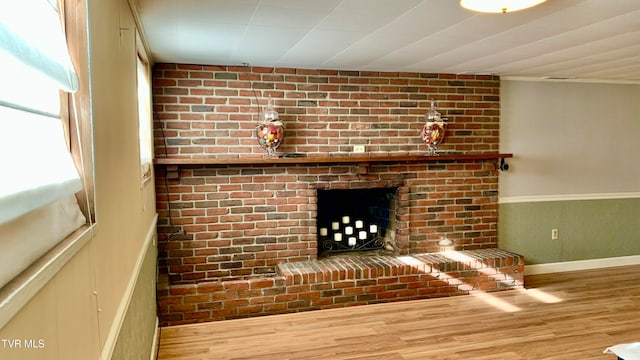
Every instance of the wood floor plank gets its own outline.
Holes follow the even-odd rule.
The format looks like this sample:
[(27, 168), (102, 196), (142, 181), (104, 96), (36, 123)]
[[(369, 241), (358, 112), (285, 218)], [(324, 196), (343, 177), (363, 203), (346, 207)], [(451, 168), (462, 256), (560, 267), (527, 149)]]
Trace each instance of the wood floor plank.
[(640, 265), (566, 273), (530, 276), (525, 279), (526, 289), (495, 293), (354, 307), (162, 328), (158, 358), (180, 360), (244, 360), (331, 359), (335, 360), (484, 359), (552, 359), (561, 360), (590, 359), (615, 360), (614, 356), (601, 354), (604, 348), (616, 344), (640, 340)]

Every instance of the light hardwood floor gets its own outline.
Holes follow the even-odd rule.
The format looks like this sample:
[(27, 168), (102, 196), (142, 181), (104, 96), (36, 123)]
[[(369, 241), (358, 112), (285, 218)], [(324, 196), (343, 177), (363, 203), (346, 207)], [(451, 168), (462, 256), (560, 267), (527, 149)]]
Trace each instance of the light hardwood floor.
[(432, 359), (604, 359), (616, 360), (615, 356), (601, 354), (607, 346), (628, 342), (640, 341), (640, 265), (615, 268), (525, 277), (526, 290), (374, 305), (162, 328), (159, 355), (159, 359), (200, 360), (245, 359), (330, 359), (334, 360), (349, 359), (367, 360)]

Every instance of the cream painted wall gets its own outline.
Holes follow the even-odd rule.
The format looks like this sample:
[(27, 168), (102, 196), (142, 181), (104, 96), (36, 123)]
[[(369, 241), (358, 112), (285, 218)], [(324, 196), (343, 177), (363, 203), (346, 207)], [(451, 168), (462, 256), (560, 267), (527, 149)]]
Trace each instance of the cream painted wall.
[(502, 80), (501, 85), (501, 98), (500, 151), (515, 154), (513, 159), (509, 160), (511, 171), (500, 173), (500, 198), (527, 196), (561, 196), (581, 194), (621, 193), (640, 192), (640, 167), (636, 158), (640, 151), (640, 84), (620, 84)]
[(8, 350), (0, 345), (0, 359), (97, 359), (110, 357), (127, 309), (128, 301), (137, 278), (137, 266), (154, 243), (147, 241), (155, 231), (155, 196), (153, 179), (142, 184), (140, 177), (136, 98), (135, 25), (127, 0), (88, 0), (91, 59), (92, 106), (94, 130), (94, 157), (96, 208), (96, 229), (94, 238), (69, 261), (29, 302), (11, 321), (0, 330), (0, 339), (34, 339), (43, 341), (45, 348)]

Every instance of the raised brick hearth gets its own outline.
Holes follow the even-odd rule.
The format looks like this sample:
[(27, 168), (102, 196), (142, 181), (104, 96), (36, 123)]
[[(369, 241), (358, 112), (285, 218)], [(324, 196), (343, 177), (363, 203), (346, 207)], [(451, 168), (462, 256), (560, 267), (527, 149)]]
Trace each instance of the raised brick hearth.
[(475, 291), (490, 292), (523, 287), (524, 260), (521, 256), (498, 249), (484, 249), (482, 250), (420, 254), (401, 256), (367, 256), (335, 257), (314, 261), (282, 263), (277, 266), (277, 272), (274, 276), (242, 280), (175, 285), (159, 291), (159, 300), (162, 316), (161, 325), (171, 325), (322, 309), (396, 301), (400, 301), (471, 294)]
[[(438, 109), (448, 120), (445, 140), (440, 149), (457, 153), (499, 152), (499, 77), (479, 75), (396, 73), (218, 66), (158, 64), (154, 72), (154, 107), (156, 158), (189, 159), (254, 158), (253, 164), (210, 165), (188, 164), (177, 167), (177, 177), (169, 176), (165, 166), (156, 166), (156, 179), (160, 272), (169, 285), (159, 290), (163, 325), (342, 306), (467, 293), (472, 289), (495, 290), (521, 285), (521, 258), (510, 253), (505, 261), (497, 246), (498, 172), (495, 160), (392, 161), (367, 164), (315, 163), (283, 164), (261, 163), (264, 153), (253, 136), (260, 108), (270, 96), (286, 125), (285, 141), (279, 151), (317, 157), (348, 156), (354, 145), (365, 145), (366, 153), (374, 156), (423, 155), (427, 149), (418, 137), (431, 99), (437, 100)], [(323, 259), (318, 263), (317, 192), (324, 189), (395, 188), (392, 257), (363, 260)], [(475, 256), (482, 253), (483, 270), (465, 267), (450, 258), (430, 271), (432, 255), (446, 250)], [(314, 263), (314, 271), (303, 270), (314, 282), (300, 283), (287, 271), (299, 272)], [(349, 261), (344, 279), (335, 280), (331, 268)], [(440, 267), (444, 263), (459, 269), (450, 273)], [(495, 270), (510, 277), (496, 281)], [(373, 277), (373, 269), (380, 269), (385, 275)], [(418, 271), (415, 265), (425, 264), (425, 270)], [(491, 271), (495, 260), (502, 266)], [(362, 261), (381, 263), (379, 267)], [(331, 282), (324, 277), (329, 270)]]

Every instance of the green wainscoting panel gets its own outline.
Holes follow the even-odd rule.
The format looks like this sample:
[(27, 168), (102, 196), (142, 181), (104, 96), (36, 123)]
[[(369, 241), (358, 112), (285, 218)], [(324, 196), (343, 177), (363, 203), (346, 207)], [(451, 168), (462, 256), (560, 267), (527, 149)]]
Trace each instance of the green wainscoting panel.
[(154, 339), (156, 332), (156, 281), (157, 251), (156, 246), (152, 245), (147, 248), (146, 253), (126, 315), (119, 334), (111, 360), (127, 360), (138, 359), (143, 360), (150, 359), (152, 354)]
[[(527, 264), (538, 264), (593, 259), (635, 255), (640, 255), (640, 199), (636, 198), (627, 199), (579, 200), (505, 203), (499, 205), (498, 244), (500, 248), (523, 255)], [(551, 231), (554, 227), (560, 232), (557, 240), (551, 240)]]

